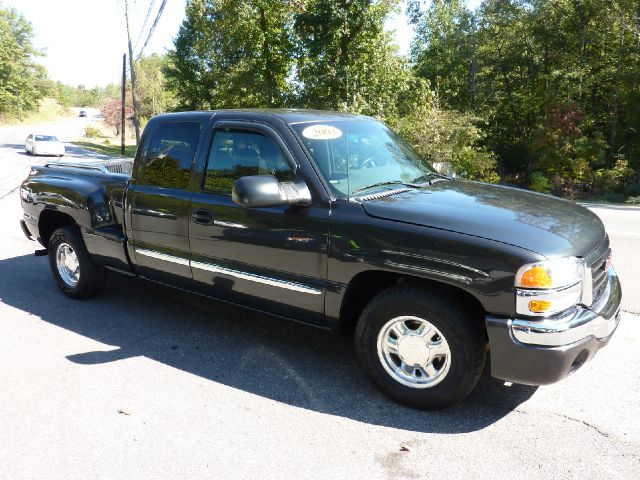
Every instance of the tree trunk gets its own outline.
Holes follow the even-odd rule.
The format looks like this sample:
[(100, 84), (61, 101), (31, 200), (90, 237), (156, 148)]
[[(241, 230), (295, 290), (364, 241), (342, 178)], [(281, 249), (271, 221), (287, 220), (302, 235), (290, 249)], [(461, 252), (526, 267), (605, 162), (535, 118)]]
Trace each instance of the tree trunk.
[(616, 64), (616, 70), (614, 78), (614, 87), (615, 89), (612, 116), (609, 144), (611, 148), (611, 151), (615, 153), (617, 149), (617, 131), (620, 107), (620, 92), (621, 88), (620, 81), (620, 73), (622, 66), (622, 60), (624, 44), (624, 36), (626, 25), (624, 14), (621, 10), (620, 15), (620, 35), (618, 52), (618, 56)]

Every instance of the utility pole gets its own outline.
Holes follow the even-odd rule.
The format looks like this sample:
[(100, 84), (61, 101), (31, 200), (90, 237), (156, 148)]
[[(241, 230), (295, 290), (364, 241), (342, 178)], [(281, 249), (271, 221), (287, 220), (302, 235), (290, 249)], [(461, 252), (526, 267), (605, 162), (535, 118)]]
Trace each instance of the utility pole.
[(121, 155), (125, 155), (125, 127), (126, 123), (125, 112), (126, 85), (126, 54), (127, 53), (123, 54), (122, 73), (121, 96)]
[(130, 70), (132, 89), (134, 116), (134, 125), (136, 137), (136, 144), (138, 144), (140, 139), (139, 122), (139, 105), (136, 90), (136, 77), (135, 73), (133, 52), (129, 25), (128, 4), (128, 0), (124, 0), (125, 8), (125, 15), (128, 43)]

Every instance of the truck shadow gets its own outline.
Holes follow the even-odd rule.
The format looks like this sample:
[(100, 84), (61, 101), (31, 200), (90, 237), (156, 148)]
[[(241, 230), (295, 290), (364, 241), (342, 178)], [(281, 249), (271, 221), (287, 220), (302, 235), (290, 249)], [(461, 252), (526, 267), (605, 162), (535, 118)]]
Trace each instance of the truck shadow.
[(385, 398), (371, 386), (357, 364), (351, 340), (331, 333), (257, 313), (133, 278), (111, 273), (107, 290), (97, 298), (86, 301), (73, 301), (59, 292), (52, 279), (47, 259), (24, 255), (0, 261), (0, 301), (37, 317), (49, 323), (106, 344), (103, 351), (71, 352), (65, 357), (70, 361), (91, 368), (95, 365), (143, 356), (203, 378), (294, 406), (367, 423), (419, 432), (454, 433), (476, 431), (494, 423), (531, 397), (537, 388), (517, 385), (507, 387), (489, 377), (486, 371), (474, 391), (463, 403), (442, 411), (421, 412), (407, 408)]

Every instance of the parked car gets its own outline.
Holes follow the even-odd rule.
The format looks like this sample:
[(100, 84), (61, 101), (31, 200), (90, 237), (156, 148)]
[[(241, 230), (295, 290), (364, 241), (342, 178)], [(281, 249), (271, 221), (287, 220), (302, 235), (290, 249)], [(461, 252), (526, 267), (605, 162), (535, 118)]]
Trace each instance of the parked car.
[(80, 110), (79, 115), (79, 117), (86, 117), (87, 115), (86, 111), (84, 110)]
[(145, 127), (131, 176), (89, 169), (82, 165), (35, 166), (21, 187), (24, 233), (44, 246), (57, 286), (72, 299), (95, 296), (105, 285), (107, 270), (127, 273), (279, 316), (354, 335), (356, 352), (363, 370), (383, 393), (402, 403), (419, 408), (441, 408), (463, 399), (475, 386), (489, 356), (492, 376), (506, 381), (533, 385), (552, 384), (578, 369), (609, 341), (619, 322), (621, 287), (611, 261), (610, 241), (598, 216), (577, 204), (534, 192), (452, 178), (436, 173), (405, 142), (379, 122), (367, 117), (316, 111), (260, 110), (250, 111), (187, 112), (153, 117)]
[(49, 155), (63, 157), (66, 151), (65, 147), (55, 136), (47, 135), (36, 135), (30, 134), (25, 141), (25, 148), (26, 152), (35, 155)]

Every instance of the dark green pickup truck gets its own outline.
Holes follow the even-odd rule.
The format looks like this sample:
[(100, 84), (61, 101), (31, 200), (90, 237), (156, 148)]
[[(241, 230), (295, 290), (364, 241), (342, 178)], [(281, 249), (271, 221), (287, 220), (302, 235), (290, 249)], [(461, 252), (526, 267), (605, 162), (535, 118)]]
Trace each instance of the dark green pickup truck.
[(606, 344), (618, 325), (621, 288), (611, 262), (610, 242), (600, 220), (591, 212), (571, 202), (516, 189), (450, 178), (436, 173), (402, 139), (372, 118), (328, 112), (282, 110), (177, 113), (155, 117), (146, 125), (130, 176), (82, 165), (34, 167), (21, 188), (24, 233), (45, 247), (57, 285), (72, 298), (91, 297), (103, 288), (108, 270), (124, 272), (272, 314), (355, 335), (356, 350), (364, 371), (381, 391), (400, 402), (422, 408), (439, 408), (461, 400), (473, 389), (489, 357), (493, 376), (506, 381), (535, 385), (555, 382), (577, 369)]

